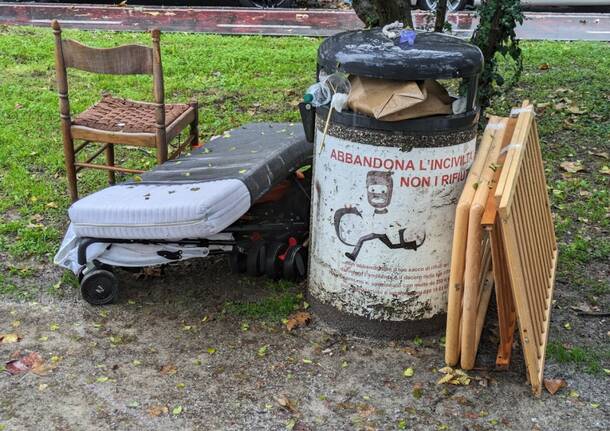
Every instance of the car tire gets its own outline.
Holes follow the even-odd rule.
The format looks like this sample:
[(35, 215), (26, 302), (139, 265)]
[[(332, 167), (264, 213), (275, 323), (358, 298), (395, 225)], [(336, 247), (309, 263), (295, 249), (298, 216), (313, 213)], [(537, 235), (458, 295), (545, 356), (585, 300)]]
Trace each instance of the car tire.
[(269, 8), (288, 8), (293, 7), (294, 0), (240, 0), (239, 2), (242, 7)]
[[(453, 12), (462, 10), (469, 4), (469, 0), (447, 0), (447, 8), (448, 12)], [(436, 8), (437, 0), (419, 0), (418, 4), (421, 9), (428, 10), (435, 10)]]

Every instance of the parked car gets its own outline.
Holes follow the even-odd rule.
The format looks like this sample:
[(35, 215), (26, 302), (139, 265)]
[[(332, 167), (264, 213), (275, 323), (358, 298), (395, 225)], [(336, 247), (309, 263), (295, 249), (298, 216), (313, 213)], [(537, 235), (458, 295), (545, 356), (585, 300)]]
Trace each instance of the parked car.
[[(610, 0), (521, 0), (521, 4), (529, 6), (610, 6)], [(467, 6), (476, 6), (481, 4), (481, 0), (447, 0), (447, 7), (449, 11), (458, 11), (463, 9)], [(437, 4), (437, 0), (411, 0), (413, 5), (416, 5), (423, 9), (434, 10)]]

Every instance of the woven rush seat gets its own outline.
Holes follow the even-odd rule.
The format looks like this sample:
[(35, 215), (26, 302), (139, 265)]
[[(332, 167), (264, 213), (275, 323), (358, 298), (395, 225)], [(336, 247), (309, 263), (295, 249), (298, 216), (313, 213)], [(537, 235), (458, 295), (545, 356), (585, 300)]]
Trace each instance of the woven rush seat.
[[(72, 120), (73, 125), (83, 126), (99, 130), (118, 132), (135, 133), (156, 133), (156, 119), (155, 115), (156, 105), (151, 103), (139, 102), (113, 97), (110, 95), (104, 95), (100, 101), (82, 113)], [(189, 104), (165, 104), (165, 123), (166, 127), (173, 123), (182, 114), (189, 109)]]

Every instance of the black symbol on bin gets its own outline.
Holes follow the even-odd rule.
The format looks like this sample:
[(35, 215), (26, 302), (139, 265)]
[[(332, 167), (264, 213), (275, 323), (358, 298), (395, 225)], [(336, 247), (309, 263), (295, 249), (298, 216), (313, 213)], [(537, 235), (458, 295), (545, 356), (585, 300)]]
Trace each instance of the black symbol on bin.
[[(337, 210), (334, 215), (334, 224), (336, 235), (341, 242), (353, 248), (351, 252), (346, 252), (345, 256), (355, 262), (365, 242), (375, 240), (379, 240), (390, 249), (404, 249), (416, 251), (425, 242), (425, 234), (421, 241), (405, 239), (405, 228), (398, 230), (399, 238), (399, 242), (393, 243), (385, 233), (369, 233), (361, 236), (355, 244), (351, 244), (342, 238), (340, 226), (342, 218), (348, 214), (352, 214), (362, 218), (362, 212), (355, 206), (347, 206)], [(374, 215), (381, 215), (388, 214), (388, 208), (392, 201), (393, 187), (393, 172), (389, 171), (368, 171), (366, 178), (366, 187), (368, 203), (374, 208)]]

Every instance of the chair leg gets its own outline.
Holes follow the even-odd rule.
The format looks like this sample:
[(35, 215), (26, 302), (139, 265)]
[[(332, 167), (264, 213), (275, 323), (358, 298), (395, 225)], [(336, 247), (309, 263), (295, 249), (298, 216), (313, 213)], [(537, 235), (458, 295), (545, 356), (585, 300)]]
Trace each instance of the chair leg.
[[(106, 159), (106, 164), (109, 166), (115, 166), (114, 163), (115, 159), (114, 150), (114, 145), (112, 144), (107, 144), (106, 147), (105, 151)], [(114, 185), (115, 183), (115, 172), (109, 169), (108, 174), (108, 180), (110, 185)]]
[(75, 156), (73, 140), (68, 129), (67, 134), (64, 130), (63, 137), (63, 143), (65, 163), (68, 186), (68, 190), (70, 195), (71, 201), (74, 202), (78, 200), (77, 178), (76, 173), (75, 160)]
[(191, 122), (190, 127), (189, 139), (191, 140), (191, 147), (197, 147), (199, 144), (198, 133), (199, 135), (198, 124), (198, 102), (195, 100), (193, 100), (188, 104), (194, 109), (195, 113), (194, 120)]

